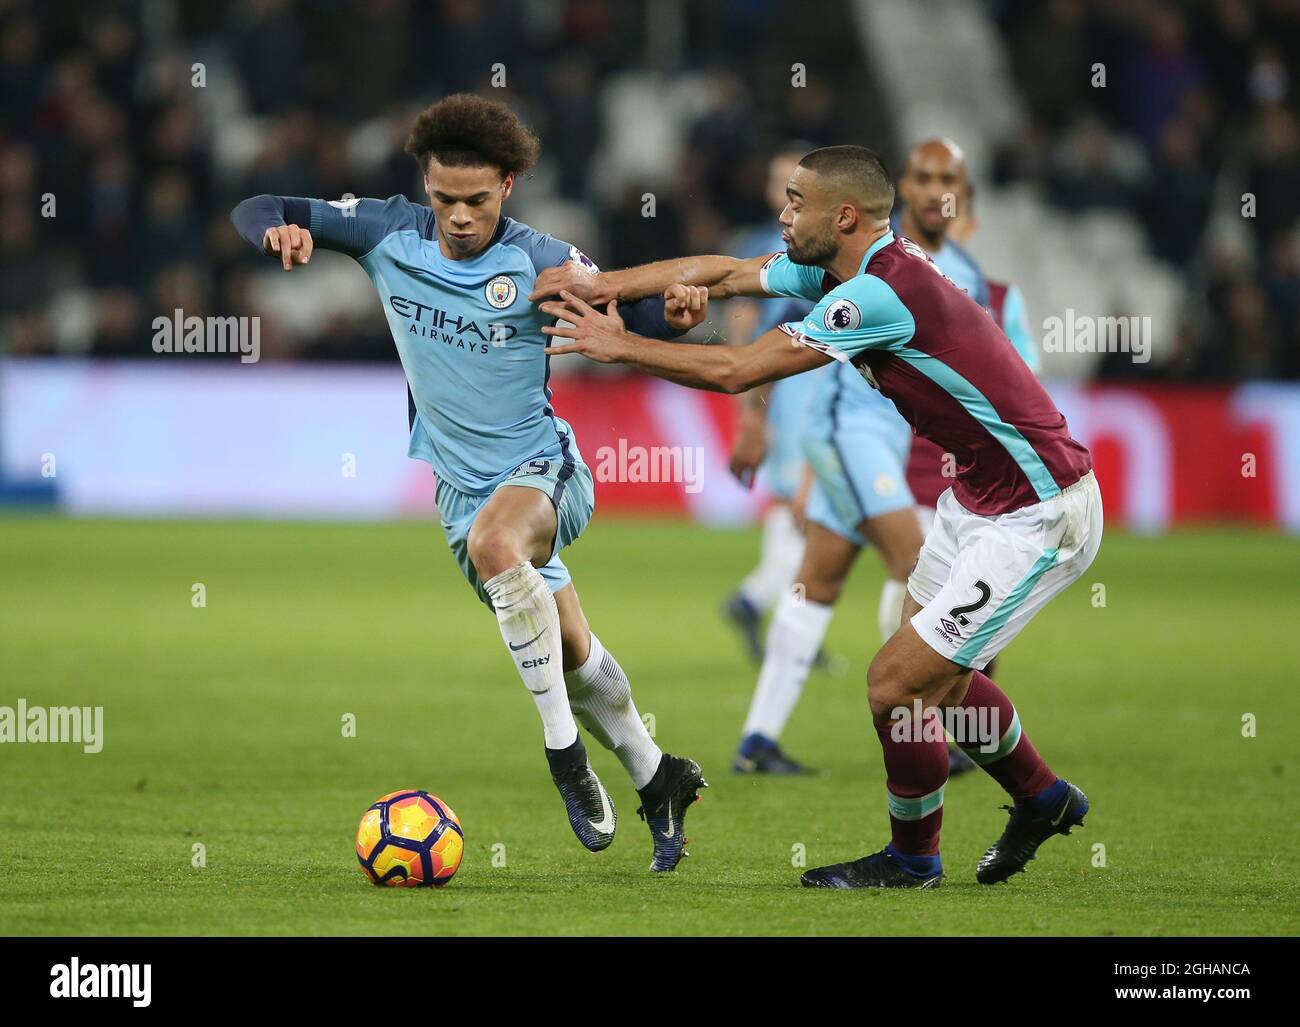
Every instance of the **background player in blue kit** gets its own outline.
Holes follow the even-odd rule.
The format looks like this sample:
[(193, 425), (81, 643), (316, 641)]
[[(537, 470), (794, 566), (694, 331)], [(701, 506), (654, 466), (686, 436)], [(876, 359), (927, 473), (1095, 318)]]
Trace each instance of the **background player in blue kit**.
[[(739, 397), (738, 430), (730, 458), (730, 470), (744, 485), (751, 486), (760, 472), (773, 501), (764, 514), (759, 562), (738, 585), (724, 604), (727, 618), (737, 628), (751, 658), (758, 662), (763, 658), (762, 620), (792, 587), (803, 556), (805, 539), (799, 521), (806, 464), (800, 444), (805, 415), (817, 373), (785, 379)], [(765, 198), (773, 214), (773, 222), (747, 234), (738, 244), (738, 256), (753, 257), (785, 248), (775, 218), (785, 204), (785, 185), (802, 155), (811, 147), (794, 143), (774, 155), (769, 163)], [(802, 300), (737, 298), (728, 306), (726, 334), (729, 344), (746, 344), (777, 324), (804, 317), (812, 304)]]
[[(365, 269), (378, 293), (408, 381), (412, 408), (409, 456), (430, 462), (437, 474), (437, 502), (444, 532), (463, 575), (496, 614), (504, 643), (542, 718), (547, 761), (576, 836), (592, 852), (607, 848), (617, 823), (613, 802), (591, 768), (574, 717), (618, 757), (639, 793), (654, 843), (653, 871), (673, 870), (684, 853), (683, 817), (705, 783), (694, 761), (662, 753), (643, 725), (621, 666), (592, 633), (559, 552), (584, 530), (594, 509), (593, 484), (571, 428), (551, 407), (543, 324), (554, 323), (527, 300), (539, 271), (573, 261), (595, 268), (578, 249), (500, 214), (518, 175), (535, 165), (540, 143), (504, 104), (459, 93), (429, 107), (413, 123), (406, 149), (419, 163), (431, 207), (400, 197), (338, 201), (262, 195), (241, 202), (231, 217), (245, 239), (281, 261), (285, 271), (309, 262), (315, 244), (350, 255)], [(654, 298), (623, 306), (621, 314), (635, 330), (664, 338), (691, 327), (704, 317), (702, 305)]]

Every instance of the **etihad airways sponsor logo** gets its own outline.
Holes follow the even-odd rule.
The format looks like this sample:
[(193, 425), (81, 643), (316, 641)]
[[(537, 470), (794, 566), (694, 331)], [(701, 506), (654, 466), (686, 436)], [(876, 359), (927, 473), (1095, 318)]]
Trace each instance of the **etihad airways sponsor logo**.
[(400, 317), (410, 322), (407, 334), (441, 341), (449, 345), (479, 353), (486, 353), (490, 347), (502, 347), (519, 332), (514, 324), (488, 322), (481, 325), (473, 319), (462, 317), (440, 308), (411, 299), (394, 295), (389, 298), (390, 308)]

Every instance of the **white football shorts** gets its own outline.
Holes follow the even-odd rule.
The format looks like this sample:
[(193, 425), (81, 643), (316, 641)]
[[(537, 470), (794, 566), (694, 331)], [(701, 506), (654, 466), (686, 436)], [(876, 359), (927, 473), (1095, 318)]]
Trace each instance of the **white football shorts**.
[(988, 516), (971, 513), (958, 502), (949, 488), (939, 499), (935, 517), (908, 583), (909, 594), (924, 607), (909, 622), (922, 638), (941, 655), (962, 666), (982, 669), (1018, 634), (1047, 602), (1079, 578), (1094, 560), (1102, 541), (1103, 517), (1101, 494), (1091, 471), (1055, 497), (1008, 513)]

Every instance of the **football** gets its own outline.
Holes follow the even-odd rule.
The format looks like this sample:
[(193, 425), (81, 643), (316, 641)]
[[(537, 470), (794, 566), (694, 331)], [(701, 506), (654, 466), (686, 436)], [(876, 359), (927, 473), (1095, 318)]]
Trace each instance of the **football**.
[(464, 834), (459, 820), (448, 804), (424, 790), (408, 789), (385, 794), (368, 808), (361, 819), (356, 838), (356, 852), (363, 872), (375, 885), (395, 887), (443, 886), (451, 880), (460, 865), (464, 849)]

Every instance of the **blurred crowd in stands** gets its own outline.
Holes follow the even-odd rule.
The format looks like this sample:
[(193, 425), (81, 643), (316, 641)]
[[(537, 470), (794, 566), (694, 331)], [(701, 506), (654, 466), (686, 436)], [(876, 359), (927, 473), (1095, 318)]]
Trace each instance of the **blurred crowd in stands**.
[(1118, 375), (1151, 374), (1195, 380), (1236, 380), (1300, 376), (1300, 99), (1296, 70), (1300, 68), (1300, 0), (993, 0), (988, 5), (1008, 41), (1014, 75), (1031, 119), (1031, 130), (1002, 147), (994, 180), (1038, 182), (1052, 202), (1071, 211), (1114, 207), (1135, 213), (1144, 227), (1153, 253), (1185, 274), (1191, 293), (1174, 358), (1163, 364), (1141, 365), (1125, 359), (1105, 362), (1103, 371)]
[[(821, 38), (815, 22), (777, 30), (782, 5), (776, 0), (690, 1), (681, 9), (690, 37), (679, 41), (684, 64), (655, 70), (699, 74), (708, 94), (689, 127), (687, 158), (651, 220), (642, 216), (643, 190), (607, 197), (592, 179), (593, 138), (600, 130), (599, 94), (612, 75), (662, 59), (646, 36), (647, 0), (252, 0), (86, 4), (0, 0), (0, 349), (7, 352), (149, 356), (152, 318), (180, 308), (188, 315), (252, 313), (252, 283), (271, 266), (235, 235), (227, 216), (239, 199), (260, 193), (322, 197), (423, 195), (416, 166), (402, 150), (410, 122), (419, 108), (453, 91), (477, 90), (499, 97), (520, 111), (544, 142), (543, 163), (516, 191), (513, 211), (543, 188), (558, 201), (598, 207), (592, 237), (573, 240), (610, 267), (725, 246), (733, 229), (770, 217), (762, 198), (768, 154), (777, 139), (835, 142), (845, 132), (879, 134), (865, 110), (812, 71), (804, 89), (789, 90), (789, 69), (771, 81), (755, 71), (785, 57), (766, 48)], [(396, 359), (376, 300), (363, 310), (341, 310), (305, 334), (261, 308), (263, 353), (272, 357)], [(828, 70), (858, 64), (856, 42), (846, 33), (831, 44), (808, 45)], [(844, 0), (814, 0), (825, 19), (844, 17)], [(54, 217), (43, 216), (43, 203), (52, 199)]]
[[(229, 225), (228, 212), (239, 199), (262, 192), (323, 197), (421, 195), (417, 171), (401, 148), (414, 111), (458, 89), (489, 91), (515, 106), (543, 139), (545, 159), (520, 193), (543, 191), (556, 202), (594, 211), (590, 237), (572, 239), (609, 267), (728, 247), (739, 228), (769, 219), (763, 198), (767, 156), (779, 140), (798, 139), (816, 145), (866, 138), (897, 164), (888, 113), (876, 103), (845, 0), (802, 0), (798, 19), (781, 0), (680, 0), (679, 34), (649, 32), (647, 15), (661, 0), (148, 0), (88, 3), (0, 0), (0, 352), (148, 356), (154, 316), (262, 313), (262, 351), (272, 357), (395, 359), (378, 306), (340, 310), (305, 333), (254, 302), (255, 284), (266, 268)], [(985, 0), (1007, 43), (1032, 129), (999, 147), (994, 180), (1036, 182), (1053, 202), (1067, 209), (1122, 208), (1141, 217), (1153, 252), (1185, 274), (1192, 296), (1174, 361), (1143, 366), (1124, 359), (1102, 369), (1203, 381), (1300, 376), (1300, 141), (1294, 68), (1300, 67), (1300, 0)], [(697, 76), (703, 94), (692, 110), (680, 167), (646, 219), (641, 188), (603, 189), (591, 160), (605, 126), (602, 97), (630, 68)], [(812, 54), (805, 88), (790, 89), (790, 52)], [(493, 66), (505, 69), (506, 88), (493, 87)], [(1094, 85), (1096, 65), (1104, 66), (1105, 86)]]

